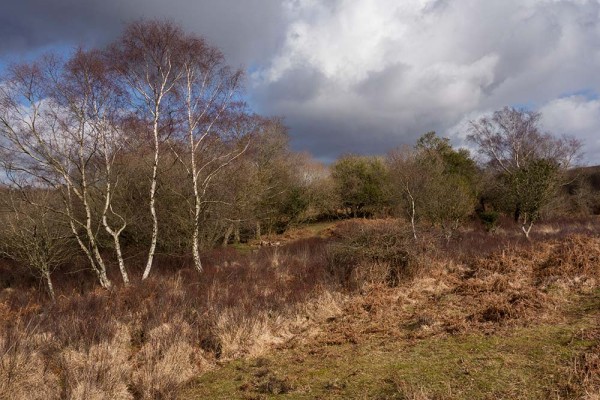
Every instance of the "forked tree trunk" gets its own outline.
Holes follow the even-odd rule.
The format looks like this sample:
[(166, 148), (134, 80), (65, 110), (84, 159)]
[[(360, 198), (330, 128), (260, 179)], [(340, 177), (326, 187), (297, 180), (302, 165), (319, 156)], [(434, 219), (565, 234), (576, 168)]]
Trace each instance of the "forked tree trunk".
[(125, 285), (129, 284), (128, 274), (126, 269), (121, 247), (120, 242), (120, 235), (126, 226), (125, 222), (118, 230), (113, 230), (108, 222), (107, 213), (110, 208), (111, 197), (111, 193), (110, 184), (107, 184), (105, 204), (102, 217), (102, 223), (106, 231), (113, 239), (116, 254), (120, 272)]
[(88, 204), (84, 197), (86, 196), (80, 197), (83, 201), (86, 213), (85, 234), (88, 243), (86, 246), (77, 229), (76, 222), (80, 225), (84, 224), (77, 222), (77, 221), (73, 214), (72, 196), (71, 191), (74, 191), (71, 182), (67, 179), (67, 197), (64, 202), (71, 230), (77, 242), (89, 261), (91, 266), (98, 278), (100, 285), (104, 288), (109, 290), (112, 289), (112, 283), (108, 278), (106, 272), (106, 267), (101, 256), (96, 243), (91, 224), (91, 214)]
[[(117, 260), (124, 285), (129, 285), (129, 280), (122, 252), (120, 241), (120, 236), (126, 227), (127, 225), (126, 220), (122, 217), (114, 212), (112, 206), (113, 194), (111, 181), (112, 177), (112, 162), (107, 143), (107, 139), (104, 135), (103, 140), (106, 179), (105, 192), (105, 202), (101, 220), (106, 232), (113, 238)], [(113, 229), (108, 220), (108, 215), (109, 211), (120, 219), (122, 223), (119, 228)]]
[(103, 288), (111, 290), (112, 284), (108, 278), (103, 264), (99, 266), (92, 253), (89, 248), (85, 244), (81, 238), (78, 232), (74, 221), (70, 215), (69, 216), (70, 221), (69, 221), (71, 230), (77, 242), (81, 249), (88, 259), (91, 267), (96, 274), (98, 278), (100, 284)]
[(529, 222), (529, 224), (525, 223), (522, 226), (522, 230), (524, 233), (527, 240), (530, 240), (530, 233), (534, 224), (533, 222)]

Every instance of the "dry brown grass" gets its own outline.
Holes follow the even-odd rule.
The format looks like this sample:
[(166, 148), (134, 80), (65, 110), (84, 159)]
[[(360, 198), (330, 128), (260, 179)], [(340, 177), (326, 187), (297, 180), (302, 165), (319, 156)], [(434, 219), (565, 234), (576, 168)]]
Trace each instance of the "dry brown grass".
[(42, 349), (48, 338), (41, 335), (32, 335), (29, 326), (23, 326), (21, 321), (17, 320), (15, 324), (9, 326), (5, 325), (3, 333), (0, 337), (0, 399), (4, 400), (39, 399), (60, 399), (60, 384), (59, 377), (46, 362)]
[(151, 399), (163, 399), (176, 398), (178, 389), (183, 384), (208, 367), (208, 363), (203, 359), (198, 349), (193, 347), (190, 340), (191, 334), (191, 328), (186, 322), (174, 320), (172, 323), (159, 326), (149, 331), (147, 339), (140, 349), (135, 355), (132, 363), (135, 367), (132, 378), (131, 390), (136, 398)]
[[(331, 231), (333, 244), (321, 239), (306, 239), (244, 255), (225, 248), (205, 255), (205, 272), (200, 276), (189, 268), (167, 269), (146, 282), (119, 289), (112, 293), (97, 289), (60, 295), (55, 304), (41, 302), (36, 290), (3, 290), (0, 294), (0, 399), (63, 398), (86, 399), (173, 399), (191, 379), (227, 360), (265, 355), (274, 347), (281, 348), (307, 342), (330, 344), (361, 343), (374, 337), (410, 340), (472, 332), (492, 334), (516, 327), (561, 321), (573, 298), (597, 289), (600, 278), (600, 237), (578, 234), (531, 243), (509, 239), (498, 244), (475, 232), (457, 240), (454, 250), (432, 232), (423, 231), (416, 243), (408, 230), (395, 220), (346, 222)], [(574, 361), (571, 371), (575, 380), (583, 381), (591, 399), (599, 393), (597, 345)], [(256, 380), (255, 389), (269, 395), (290, 389), (295, 383), (270, 375)], [(426, 392), (396, 381), (396, 391), (405, 398), (426, 399)], [(488, 243), (477, 256), (467, 249), (466, 239), (473, 238), (473, 245)]]
[(600, 318), (599, 316), (598, 327), (584, 334), (582, 339), (588, 340), (594, 343), (585, 351), (574, 359), (569, 367), (568, 372), (570, 376), (570, 381), (567, 389), (581, 394), (582, 400), (596, 400), (600, 399)]
[(467, 263), (453, 261), (438, 253), (435, 257), (427, 256), (429, 264), (421, 268), (416, 275), (401, 282), (398, 287), (392, 288), (380, 282), (362, 287), (362, 296), (355, 296), (346, 304), (341, 317), (329, 324), (323, 337), (325, 341), (358, 343), (364, 338), (379, 335), (411, 339), (478, 331), (488, 334), (521, 326), (544, 323), (554, 323), (563, 321), (574, 297), (597, 289), (600, 276), (599, 265), (596, 261), (600, 255), (600, 238), (575, 235), (564, 239), (519, 246), (509, 246), (485, 256), (470, 258)]
[(130, 338), (126, 326), (117, 326), (115, 334), (111, 340), (103, 340), (87, 348), (75, 346), (70, 346), (61, 350), (59, 356), (64, 383), (64, 396), (70, 399), (84, 400), (86, 399), (95, 400), (108, 399), (125, 400), (133, 398), (128, 388), (132, 366), (128, 359), (130, 353), (129, 348)]
[(324, 254), (325, 243), (319, 240), (306, 240), (281, 248), (264, 249), (253, 255), (240, 255), (227, 249), (206, 255), (205, 271), (201, 276), (190, 269), (168, 271), (145, 282), (118, 289), (112, 293), (97, 289), (79, 294), (61, 295), (55, 303), (41, 303), (38, 297), (19, 290), (5, 289), (0, 295), (0, 374), (0, 392), (6, 399), (33, 399), (41, 390), (45, 399), (71, 398), (76, 399), (164, 399), (175, 398), (181, 386), (200, 373), (214, 367), (218, 361), (262, 353), (317, 325), (320, 318), (326, 318), (341, 309), (336, 304), (342, 296), (329, 293)]

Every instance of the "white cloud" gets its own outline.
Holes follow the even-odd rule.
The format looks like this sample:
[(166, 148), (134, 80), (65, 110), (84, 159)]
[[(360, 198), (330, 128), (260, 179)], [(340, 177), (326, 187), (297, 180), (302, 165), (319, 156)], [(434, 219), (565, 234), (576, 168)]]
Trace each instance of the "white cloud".
[(570, 134), (582, 139), (584, 143), (585, 159), (589, 162), (595, 164), (600, 164), (600, 100), (596, 99), (589, 99), (581, 95), (575, 95), (553, 100), (544, 105), (540, 110), (543, 115), (543, 124), (550, 131), (559, 134)]
[[(337, 142), (354, 143), (356, 151), (379, 152), (402, 142), (411, 142), (423, 132), (434, 129), (442, 133), (460, 135), (456, 128), (465, 115), (476, 115), (508, 105), (548, 106), (562, 95), (584, 89), (600, 93), (600, 78), (596, 75), (600, 64), (600, 0), (501, 0), (490, 1), (468, 0), (338, 0), (327, 2), (311, 0), (289, 0), (284, 7), (288, 21), (284, 43), (270, 61), (252, 76), (253, 97), (264, 109), (286, 116), (293, 129), (297, 142), (323, 155), (335, 154), (337, 149), (324, 145), (333, 141), (328, 135), (337, 135)], [(297, 97), (287, 90), (292, 87), (313, 88)], [(578, 129), (577, 134), (591, 136)]]

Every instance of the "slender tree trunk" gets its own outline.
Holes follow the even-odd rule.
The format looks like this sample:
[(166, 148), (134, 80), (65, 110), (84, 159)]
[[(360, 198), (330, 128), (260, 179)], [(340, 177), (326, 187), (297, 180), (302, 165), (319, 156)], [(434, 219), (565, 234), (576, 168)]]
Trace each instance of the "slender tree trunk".
[(98, 278), (100, 284), (103, 288), (107, 289), (111, 289), (112, 285), (111, 283), (98, 265), (97, 265), (93, 255), (89, 248), (85, 245), (78, 233), (73, 220), (70, 217), (70, 226), (73, 234), (77, 242), (82, 250), (86, 256), (92, 268), (96, 274)]
[(199, 239), (199, 228), (197, 224), (196, 224), (194, 228), (194, 230), (192, 240), (192, 252), (193, 256), (194, 264), (195, 267), (198, 272), (202, 272), (204, 270), (203, 269), (200, 256)]
[(228, 245), (230, 238), (233, 233), (234, 227), (234, 223), (230, 224), (225, 232), (222, 244), (223, 247), (225, 247)]
[(201, 262), (199, 244), (199, 230), (201, 210), (201, 199), (198, 184), (198, 174), (195, 155), (195, 142), (192, 129), (191, 128), (189, 134), (191, 154), (191, 169), (194, 198), (194, 228), (192, 240), (192, 251), (195, 269), (199, 272), (203, 272), (203, 268)]
[(234, 242), (235, 244), (239, 244), (240, 242), (240, 229), (239, 222), (236, 222), (234, 226)]
[(127, 285), (129, 284), (129, 280), (127, 271), (125, 265), (120, 243), (119, 237), (120, 236), (116, 233), (112, 235), (114, 241), (115, 249), (119, 267), (124, 284)]
[[(142, 278), (143, 281), (148, 278), (153, 264), (153, 260), (155, 253), (158, 235), (158, 222), (155, 205), (155, 199), (157, 184), (157, 176), (159, 157), (159, 148), (158, 125), (158, 112), (155, 112), (153, 128), (154, 140), (154, 158), (152, 172), (152, 177), (150, 191), (150, 197), (149, 206), (153, 224), (152, 229), (151, 242), (148, 254), (147, 263)], [(156, 111), (158, 108), (158, 104), (155, 109)]]
[(412, 230), (414, 239), (417, 240), (416, 227), (415, 220), (416, 216), (416, 212), (415, 201), (413, 196), (409, 189), (408, 191), (407, 189), (408, 196), (409, 195), (411, 206), (411, 212), (410, 217)]
[(257, 221), (256, 223), (256, 227), (255, 232), (256, 240), (260, 241), (262, 240), (261, 225), (260, 221)]
[(86, 222), (85, 226), (87, 238), (90, 245), (91, 251), (98, 267), (101, 282), (105, 282), (106, 288), (111, 288), (112, 285), (109, 280), (106, 273), (106, 266), (103, 259), (98, 247), (93, 230), (91, 218), (91, 211), (87, 202), (87, 200), (84, 200), (84, 204), (86, 211)]
[(53, 282), (52, 282), (49, 269), (47, 267), (45, 268), (44, 269), (44, 277), (46, 281), (48, 292), (53, 302), (55, 299), (55, 294), (53, 286)]

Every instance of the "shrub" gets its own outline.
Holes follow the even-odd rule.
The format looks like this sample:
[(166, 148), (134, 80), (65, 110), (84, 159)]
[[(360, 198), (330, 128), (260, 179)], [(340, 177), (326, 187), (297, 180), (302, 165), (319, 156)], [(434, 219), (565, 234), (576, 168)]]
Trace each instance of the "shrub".
[(412, 278), (419, 271), (421, 264), (418, 254), (418, 247), (410, 231), (392, 221), (373, 221), (371, 222), (349, 222), (341, 225), (336, 233), (340, 239), (328, 246), (328, 271), (335, 283), (339, 284), (348, 289), (360, 288), (365, 284), (384, 284), (390, 287), (396, 287), (401, 281)]
[(500, 213), (493, 211), (483, 211), (477, 214), (479, 218), (483, 224), (486, 231), (491, 233), (495, 232), (498, 227), (500, 215)]

